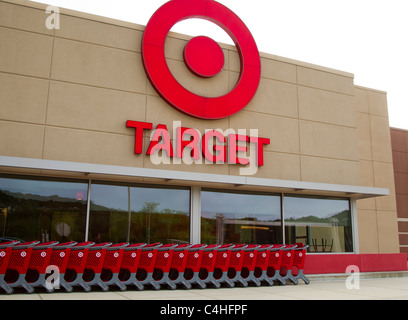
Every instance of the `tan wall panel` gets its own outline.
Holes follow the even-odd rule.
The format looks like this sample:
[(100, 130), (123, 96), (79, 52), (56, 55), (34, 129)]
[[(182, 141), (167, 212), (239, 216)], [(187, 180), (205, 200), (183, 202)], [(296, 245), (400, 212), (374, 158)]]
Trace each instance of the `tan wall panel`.
[(371, 187), (375, 186), (374, 174), (374, 170), (372, 161), (361, 160), (360, 163), (360, 176), (361, 182), (360, 182), (362, 186)]
[(61, 14), (60, 19), (61, 28), (56, 30), (55, 31), (55, 35), (59, 37), (100, 45), (137, 52), (141, 54), (141, 40), (143, 35), (143, 31), (114, 25), (65, 15), (66, 14)]
[(37, 158), (41, 158), (43, 149), (44, 126), (4, 121), (0, 121), (0, 148), (2, 156), (22, 157)]
[(245, 110), (233, 115), (230, 119), (230, 127), (236, 130), (241, 129), (246, 129), (248, 135), (251, 129), (258, 129), (258, 133), (260, 137), (269, 138), (271, 141), (270, 145), (265, 145), (264, 150), (287, 153), (292, 153), (299, 154), (299, 144), (298, 121), (297, 119), (282, 117), (251, 112)]
[(378, 92), (372, 90), (368, 92), (368, 96), (369, 112), (371, 114), (380, 116), (388, 118), (387, 96), (385, 92)]
[(50, 93), (47, 117), (47, 124), (58, 126), (83, 129), (126, 134), (133, 134), (126, 126), (126, 120), (132, 120), (145, 121), (145, 107), (146, 99), (144, 95), (104, 89), (80, 85), (51, 81)]
[[(299, 181), (301, 180), (300, 173), (300, 157), (297, 155), (288, 154), (265, 151), (264, 154), (264, 167), (259, 167), (254, 177), (276, 179), (288, 180)], [(231, 166), (230, 174), (238, 175), (239, 173), (236, 166)]]
[(355, 87), (355, 95), (354, 95), (356, 111), (358, 112), (369, 113), (368, 94), (367, 90), (364, 89), (359, 87)]
[(359, 210), (358, 217), (358, 227), (359, 243), (360, 253), (379, 253), (379, 245), (378, 240), (379, 242), (378, 229), (378, 224), (376, 211), (368, 210)]
[(261, 56), (261, 77), (264, 78), (282, 81), (291, 83), (296, 84), (297, 80), (296, 71), (296, 65), (275, 60), (265, 58)]
[(34, 123), (43, 124), (45, 123), (46, 108), (47, 104), (49, 81), (36, 78), (0, 73), (0, 119), (11, 120)]
[(340, 159), (357, 161), (359, 158), (358, 154), (357, 135), (357, 129), (307, 121), (300, 121), (300, 149), (302, 155), (308, 155), (320, 157), (327, 157)]
[(48, 36), (21, 31), (0, 27), (0, 71), (19, 74), (48, 78), (50, 73), (53, 38)]
[(374, 115), (370, 115), (370, 123), (372, 146), (373, 160), (376, 161), (392, 162), (392, 156), (390, 135), (390, 131), (389, 127), (388, 118), (381, 117)]
[(352, 95), (354, 95), (354, 84), (352, 78), (332, 73), (306, 67), (298, 66), (297, 69), (297, 74), (298, 84), (310, 87), (317, 88)]
[(257, 93), (248, 105), (243, 109), (246, 111), (253, 111), (275, 115), (296, 118), (298, 117), (298, 106), (297, 87), (294, 85), (264, 78), (262, 77)]
[(373, 157), (372, 152), (371, 129), (370, 126), (370, 118), (368, 114), (364, 113), (357, 112), (357, 124), (359, 153), (360, 159), (368, 160), (372, 160)]
[(143, 167), (143, 159), (137, 157), (133, 154), (134, 148), (134, 136), (111, 134), (89, 131), (51, 127), (47, 127), (45, 134), (44, 151), (44, 159), (66, 161), (101, 164), (139, 167)]
[(352, 96), (306, 87), (298, 87), (299, 95), (299, 118), (307, 120), (322, 122), (344, 126), (351, 127), (356, 127), (356, 114), (354, 104), (354, 100)]
[(146, 77), (142, 65), (141, 54), (115, 49), (68, 40), (55, 39), (55, 43), (52, 74), (53, 79), (108, 88), (140, 93), (146, 93)]
[(377, 210), (389, 210), (394, 211), (396, 210), (395, 189), (393, 169), (392, 163), (387, 163), (375, 162), (373, 163), (374, 173), (375, 187), (382, 188), (388, 188), (390, 191), (390, 196), (385, 196), (376, 198), (376, 202)]
[(29, 31), (51, 35), (54, 31), (47, 28), (45, 23), (47, 16), (44, 10), (39, 10), (17, 5), (4, 2), (0, 2), (0, 25), (3, 26), (22, 30)]
[(379, 228), (378, 235), (379, 233), (379, 253), (388, 253), (399, 252), (398, 224), (396, 211), (377, 211), (378, 222)]
[(350, 185), (360, 185), (360, 166), (358, 161), (348, 161), (315, 157), (301, 156), (301, 173), (302, 181), (307, 181), (327, 183)]

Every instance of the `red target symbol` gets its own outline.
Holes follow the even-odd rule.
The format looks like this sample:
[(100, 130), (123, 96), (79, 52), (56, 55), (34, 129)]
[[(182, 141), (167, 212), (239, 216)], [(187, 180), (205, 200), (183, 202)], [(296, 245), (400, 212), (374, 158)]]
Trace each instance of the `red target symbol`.
[[(261, 69), (259, 53), (255, 42), (249, 30), (236, 14), (221, 4), (213, 0), (172, 0), (163, 5), (154, 13), (146, 27), (142, 42), (142, 56), (145, 69), (148, 77), (153, 86), (162, 98), (175, 108), (191, 116), (204, 119), (218, 119), (230, 116), (244, 108), (252, 99), (259, 85)], [(167, 65), (164, 51), (165, 41), (168, 33), (177, 22), (191, 18), (199, 18), (211, 21), (223, 29), (233, 40), (237, 48), (241, 62), (240, 76), (234, 88), (228, 94), (218, 97), (204, 97), (196, 94), (186, 89), (174, 78)], [(206, 78), (214, 76), (220, 72), (224, 64), (224, 55), (218, 44), (208, 37), (200, 36), (192, 39), (188, 42), (184, 50), (184, 60), (189, 70), (197, 76)]]

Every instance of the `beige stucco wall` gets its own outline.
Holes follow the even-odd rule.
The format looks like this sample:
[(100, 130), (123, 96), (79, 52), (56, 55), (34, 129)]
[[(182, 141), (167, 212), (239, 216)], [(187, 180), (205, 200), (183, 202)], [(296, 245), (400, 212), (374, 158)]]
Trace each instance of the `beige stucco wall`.
[(398, 231), (393, 164), (390, 132), (388, 116), (387, 98), (385, 92), (378, 91), (361, 87), (355, 87), (355, 101), (358, 123), (359, 145), (361, 184), (364, 186), (381, 186), (390, 189), (390, 196), (361, 200), (357, 201), (358, 207), (358, 216), (360, 251), (369, 253), (398, 252), (399, 248)]
[[(398, 244), (390, 234), (396, 227), (395, 198), (393, 191), (392, 162), (387, 113), (386, 96), (377, 92), (355, 87), (352, 74), (271, 55), (261, 53), (262, 77), (257, 94), (244, 110), (228, 118), (214, 121), (196, 119), (185, 115), (169, 106), (158, 96), (145, 75), (141, 57), (142, 26), (61, 9), (60, 30), (48, 30), (45, 25), (45, 5), (19, 0), (7, 0), (0, 3), (0, 155), (9, 156), (150, 168), (158, 168), (148, 157), (134, 154), (134, 129), (126, 128), (126, 120), (146, 121), (155, 124), (166, 124), (172, 133), (173, 121), (180, 121), (184, 127), (196, 128), (203, 132), (207, 129), (258, 129), (260, 136), (270, 138), (272, 143), (265, 147), (265, 166), (257, 170), (256, 177), (337, 184), (373, 186), (391, 188), (391, 197), (358, 201), (358, 217), (361, 252), (398, 252)], [(223, 71), (212, 79), (199, 79), (187, 71), (181, 54), (188, 37), (171, 33), (166, 43), (166, 54), (171, 71), (180, 82), (192, 91), (208, 96), (225, 94), (235, 85), (239, 71), (239, 59), (234, 46), (222, 45), (226, 61)], [(231, 165), (201, 165), (172, 164), (160, 166), (160, 169), (238, 175), (239, 167)], [(149, 138), (145, 136), (145, 151)]]

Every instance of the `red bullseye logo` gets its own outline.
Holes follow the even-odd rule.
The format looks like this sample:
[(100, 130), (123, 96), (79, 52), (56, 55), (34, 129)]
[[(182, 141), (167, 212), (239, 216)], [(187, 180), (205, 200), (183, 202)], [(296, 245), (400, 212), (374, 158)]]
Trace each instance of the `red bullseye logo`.
[[(163, 5), (154, 13), (146, 27), (142, 42), (142, 57), (147, 76), (158, 94), (173, 107), (191, 116), (204, 119), (218, 119), (230, 116), (241, 110), (251, 101), (257, 90), (260, 80), (261, 66), (259, 53), (255, 42), (249, 30), (236, 14), (221, 4), (213, 0), (172, 0)], [(183, 87), (174, 77), (168, 67), (165, 56), (165, 41), (168, 33), (177, 22), (193, 18), (199, 18), (211, 21), (223, 29), (235, 43), (241, 62), (240, 76), (234, 88), (228, 93), (219, 97), (203, 97), (192, 92)], [(187, 67), (194, 75), (204, 78), (210, 78), (220, 73), (224, 65), (224, 54), (219, 45), (213, 40), (203, 35), (190, 40), (184, 49), (184, 61)]]

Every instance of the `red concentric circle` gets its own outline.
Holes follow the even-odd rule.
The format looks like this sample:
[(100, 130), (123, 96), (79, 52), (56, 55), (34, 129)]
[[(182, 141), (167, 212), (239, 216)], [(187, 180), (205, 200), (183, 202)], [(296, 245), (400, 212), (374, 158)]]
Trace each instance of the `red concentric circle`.
[(185, 63), (189, 70), (196, 75), (202, 77), (207, 78), (212, 77), (216, 75), (222, 70), (225, 61), (223, 52), (220, 46), (215, 41), (210, 38), (203, 36), (199, 36), (190, 40), (185, 47), (184, 52), (184, 57)]
[[(154, 13), (146, 27), (142, 42), (142, 56), (145, 69), (148, 77), (153, 86), (162, 98), (175, 108), (189, 115), (204, 119), (218, 119), (230, 116), (244, 108), (251, 100), (255, 94), (259, 84), (261, 68), (259, 53), (255, 42), (250, 32), (243, 22), (230, 10), (218, 2), (211, 0), (172, 0), (163, 5)], [(178, 83), (168, 68), (164, 51), (165, 41), (168, 33), (177, 22), (192, 18), (199, 18), (211, 21), (221, 27), (233, 40), (237, 48), (241, 61), (240, 77), (234, 88), (226, 95), (219, 97), (203, 97), (191, 92)], [(191, 68), (197, 73), (197, 65), (192, 64)]]

